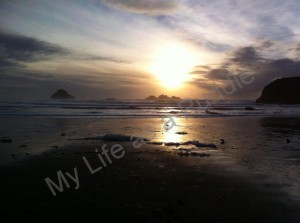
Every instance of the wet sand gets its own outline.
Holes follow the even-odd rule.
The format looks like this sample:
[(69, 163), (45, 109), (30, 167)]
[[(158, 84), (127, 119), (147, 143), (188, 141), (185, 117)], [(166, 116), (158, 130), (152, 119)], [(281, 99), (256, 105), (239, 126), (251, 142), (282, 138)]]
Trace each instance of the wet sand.
[[(83, 127), (77, 123), (77, 134), (71, 134), (75, 128), (65, 128), (66, 136), (62, 136), (60, 131), (55, 130), (57, 137), (65, 139), (65, 146), (44, 151), (35, 155), (31, 153), (23, 159), (14, 159), (14, 163), (0, 166), (1, 184), (2, 217), (9, 219), (13, 222), (27, 220), (48, 222), (52, 221), (99, 222), (188, 222), (299, 222), (300, 216), (300, 208), (299, 203), (282, 185), (269, 176), (262, 172), (252, 171), (252, 163), (241, 156), (244, 147), (248, 147), (250, 155), (252, 146), (262, 143), (261, 137), (276, 138), (272, 148), (279, 149), (274, 145), (288, 136), (276, 137), (276, 132), (268, 130), (267, 134), (256, 127), (256, 123), (261, 124), (262, 120), (232, 119), (226, 119), (196, 120), (203, 124), (202, 131), (195, 135), (200, 126), (192, 128), (186, 120), (186, 125), (180, 125), (176, 131), (186, 131), (188, 135), (172, 134), (167, 136), (159, 132), (160, 136), (155, 141), (176, 142), (191, 139), (198, 139), (204, 143), (215, 143), (218, 148), (195, 148), (206, 156), (178, 155), (178, 147), (174, 146), (154, 145), (147, 144), (138, 149), (134, 148), (130, 142), (110, 142), (99, 140), (77, 140), (89, 136), (96, 136), (114, 132), (132, 134), (148, 122), (152, 122), (155, 130), (160, 128), (150, 119), (132, 122), (115, 120), (93, 122)], [(102, 144), (107, 144), (107, 149), (116, 144), (121, 144), (125, 150), (125, 156), (120, 159), (112, 159), (112, 163), (92, 176), (82, 157), (85, 156), (91, 166), (96, 168), (101, 163), (95, 149), (100, 151)], [(78, 170), (79, 188), (75, 189), (75, 183), (67, 177), (70, 187), (54, 197), (44, 179), (48, 177), (58, 184), (57, 171), (73, 173), (75, 166)], [(248, 122), (248, 135), (243, 135), (243, 128), (240, 127)], [(268, 128), (271, 120), (263, 120), (263, 128)], [(225, 139), (225, 144), (219, 141), (222, 135)], [(253, 144), (245, 142), (247, 136)], [(291, 138), (293, 142), (288, 148), (292, 148), (295, 139)], [(263, 146), (255, 148), (259, 150), (266, 147)], [(240, 134), (235, 138), (236, 130)], [(47, 149), (53, 144), (47, 144)], [(259, 155), (265, 155), (260, 150)], [(248, 165), (241, 165), (243, 161)], [(229, 128), (224, 131), (223, 127)], [(258, 136), (257, 132), (263, 133)], [(285, 141), (280, 146), (285, 145)]]
[[(209, 157), (184, 157), (176, 155), (173, 149), (160, 146), (147, 145), (137, 150), (132, 148), (131, 144), (123, 143), (126, 153), (123, 159), (113, 160), (112, 164), (92, 176), (82, 159), (82, 155), (86, 157), (92, 166), (99, 166), (99, 159), (94, 151), (95, 148), (99, 148), (103, 142), (92, 142), (82, 146), (72, 146), (21, 161), (14, 165), (1, 168), (1, 200), (3, 201), (2, 212), (14, 221), (27, 219), (31, 221), (36, 220), (49, 222), (56, 219), (68, 221), (103, 222), (122, 222), (126, 221), (137, 222), (240, 222), (299, 222), (300, 217), (298, 204), (293, 201), (280, 189), (279, 185), (266, 183), (258, 183), (254, 176), (246, 175), (240, 171), (234, 171), (216, 158), (218, 154), (211, 151)], [(54, 197), (43, 179), (49, 177), (58, 183), (56, 172), (60, 169), (64, 172), (72, 172), (75, 166), (78, 170), (78, 177), (80, 181), (80, 186), (78, 190), (74, 189), (75, 184), (70, 182), (70, 188), (58, 194)], [(117, 142), (111, 142), (107, 144), (108, 149)]]

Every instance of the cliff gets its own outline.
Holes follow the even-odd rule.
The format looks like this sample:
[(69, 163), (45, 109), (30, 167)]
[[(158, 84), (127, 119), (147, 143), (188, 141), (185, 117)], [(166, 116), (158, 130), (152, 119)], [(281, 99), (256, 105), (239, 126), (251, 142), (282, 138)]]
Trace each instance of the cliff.
[(292, 77), (288, 78), (284, 78), (278, 79), (274, 81), (265, 87), (263, 90), (261, 97), (256, 100), (257, 103), (276, 104), (300, 104), (300, 77)]

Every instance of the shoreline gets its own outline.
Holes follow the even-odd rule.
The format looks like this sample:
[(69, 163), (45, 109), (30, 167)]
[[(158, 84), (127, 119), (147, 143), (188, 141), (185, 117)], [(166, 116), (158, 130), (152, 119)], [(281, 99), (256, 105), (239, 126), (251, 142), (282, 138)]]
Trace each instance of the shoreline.
[[(300, 218), (298, 214), (300, 209), (298, 193), (300, 188), (289, 184), (297, 183), (298, 165), (297, 147), (299, 143), (296, 120), (288, 118), (242, 118), (183, 119), (177, 118), (178, 126), (171, 132), (165, 133), (160, 119), (105, 120), (73, 119), (24, 119), (0, 120), (4, 126), (13, 126), (15, 131), (13, 141), (6, 150), (17, 146), (18, 151), (23, 153), (32, 148), (40, 154), (31, 153), (23, 159), (18, 159), (10, 165), (0, 165), (2, 180), (2, 199), (8, 204), (4, 209), (10, 216), (45, 219), (59, 218), (65, 220), (88, 220), (95, 223), (101, 219), (105, 222), (118, 222), (127, 219), (137, 222), (143, 221), (150, 222), (185, 222), (185, 220), (209, 222), (232, 222), (238, 220), (242, 222), (298, 222)], [(126, 152), (122, 159), (113, 161), (100, 171), (92, 175), (81, 157), (86, 156), (94, 170), (100, 165), (98, 155), (103, 144), (107, 144), (108, 149), (117, 144), (123, 145)], [(58, 184), (57, 172), (61, 170), (64, 175), (67, 171), (75, 180), (74, 169), (76, 167), (80, 184), (77, 190), (74, 181), (66, 177), (71, 187), (53, 197), (45, 181), (47, 177)], [(101, 136), (114, 133), (130, 136), (140, 133), (140, 137), (149, 138), (153, 132), (157, 134), (155, 139), (138, 149), (133, 148), (132, 142), (109, 141), (97, 140)], [(195, 148), (197, 144), (176, 146), (180, 143), (197, 140), (205, 145), (215, 144), (218, 148), (202, 147)], [(20, 143), (14, 139), (25, 134), (31, 139), (27, 148), (19, 148)], [(277, 132), (277, 124), (282, 129), (287, 129), (285, 133)], [(161, 144), (152, 142), (168, 142), (169, 147)], [(53, 142), (58, 146), (52, 148)], [(195, 151), (189, 151), (192, 146)], [(24, 129), (17, 127), (24, 125)], [(287, 138), (291, 141), (288, 145)]]

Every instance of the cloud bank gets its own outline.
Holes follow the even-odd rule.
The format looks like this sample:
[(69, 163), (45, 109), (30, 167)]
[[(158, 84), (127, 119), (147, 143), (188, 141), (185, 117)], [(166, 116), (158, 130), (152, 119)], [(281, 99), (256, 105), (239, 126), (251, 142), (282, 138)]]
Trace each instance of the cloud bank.
[(18, 62), (34, 62), (49, 59), (49, 57), (57, 55), (61, 56), (67, 54), (68, 52), (67, 50), (57, 45), (42, 41), (33, 38), (20, 35), (6, 33), (4, 32), (0, 32), (0, 65), (5, 67), (9, 66), (10, 67), (16, 66), (18, 67), (22, 65)]
[(270, 59), (263, 57), (264, 51), (267, 50), (275, 44), (271, 42), (264, 42), (256, 46), (251, 46), (241, 47), (231, 52), (221, 65), (215, 68), (211, 68), (206, 66), (198, 66), (192, 74), (196, 76), (196, 77), (191, 83), (202, 89), (212, 91), (213, 87), (217, 87), (226, 89), (230, 87), (233, 79), (232, 77), (246, 74), (255, 77), (254, 82), (250, 85), (244, 86), (233, 95), (229, 96), (233, 98), (249, 98), (250, 95), (253, 98), (257, 97), (261, 92), (264, 86), (278, 78), (287, 77), (300, 76), (300, 61), (297, 59), (288, 58)]
[(34, 38), (21, 35), (14, 34), (10, 34), (5, 32), (0, 32), (0, 65), (3, 67), (10, 67), (14, 68), (21, 67), (25, 64), (35, 62), (50, 60), (54, 58), (61, 58), (74, 60), (87, 61), (101, 61), (117, 63), (122, 63), (127, 64), (131, 62), (121, 59), (110, 57), (91, 55), (78, 52), (75, 52), (61, 46), (44, 41), (39, 40)]

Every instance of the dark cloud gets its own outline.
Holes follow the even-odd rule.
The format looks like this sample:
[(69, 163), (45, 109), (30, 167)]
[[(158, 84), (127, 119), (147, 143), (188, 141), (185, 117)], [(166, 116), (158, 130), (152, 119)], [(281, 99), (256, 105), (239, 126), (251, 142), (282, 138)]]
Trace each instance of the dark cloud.
[(4, 55), (3, 57), (0, 53), (0, 66), (3, 70), (4, 69), (12, 67), (19, 68), (19, 67), (23, 67), (22, 65), (17, 62), (16, 62), (12, 60), (7, 59)]
[(274, 78), (282, 77), (299, 76), (300, 74), (300, 61), (291, 59), (289, 58), (282, 58), (284, 59), (272, 60), (266, 63), (264, 67), (259, 74), (267, 77)]
[(229, 59), (228, 57), (226, 62), (226, 66), (228, 66), (235, 65), (243, 68), (245, 67), (249, 68), (250, 67), (257, 66), (260, 62), (264, 60), (259, 54), (254, 46), (249, 46), (247, 47), (243, 47), (239, 48), (233, 52)]
[[(234, 95), (230, 95), (230, 97), (241, 98), (250, 98), (255, 99), (260, 95), (262, 88), (275, 79), (285, 77), (300, 76), (300, 61), (288, 58), (276, 59), (267, 59), (260, 56), (261, 47), (248, 46), (246, 47), (240, 48), (231, 53), (219, 67), (214, 69), (210, 69), (206, 74), (202, 75), (202, 78), (196, 78), (192, 83), (200, 88), (203, 88), (211, 91), (214, 87), (229, 88), (234, 76), (239, 77), (246, 74), (254, 77), (254, 82), (251, 84), (242, 86)], [(265, 48), (269, 48), (272, 44), (268, 43)], [(203, 81), (203, 76), (207, 80)]]
[(215, 80), (224, 80), (228, 79), (225, 77), (230, 75), (230, 72), (226, 69), (222, 69), (222, 68), (220, 69), (214, 69), (210, 70), (206, 76), (207, 78)]
[(123, 10), (136, 13), (153, 14), (159, 15), (160, 14), (167, 14), (175, 11), (179, 8), (180, 4), (180, 0), (102, 0), (102, 2), (110, 6)]
[(32, 62), (37, 61), (44, 60), (49, 57), (55, 55), (64, 55), (68, 53), (67, 50), (57, 45), (38, 40), (33, 38), (19, 35), (11, 34), (0, 32), (0, 56), (1, 60), (6, 62), (8, 65), (12, 65), (18, 62)]
[(265, 41), (261, 41), (258, 46), (259, 49), (261, 50), (268, 49), (275, 45), (275, 42), (267, 40), (263, 40)]
[(23, 35), (9, 34), (4, 32), (0, 32), (0, 64), (2, 68), (16, 68), (25, 67), (26, 63), (36, 62), (46, 60), (50, 60), (56, 57), (62, 57), (73, 60), (103, 61), (117, 63), (131, 63), (128, 61), (116, 58), (101, 56), (97, 56), (85, 54), (81, 54), (80, 52), (74, 52), (61, 46), (43, 41), (31, 37), (21, 36)]

